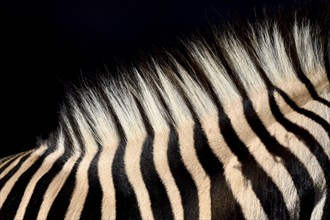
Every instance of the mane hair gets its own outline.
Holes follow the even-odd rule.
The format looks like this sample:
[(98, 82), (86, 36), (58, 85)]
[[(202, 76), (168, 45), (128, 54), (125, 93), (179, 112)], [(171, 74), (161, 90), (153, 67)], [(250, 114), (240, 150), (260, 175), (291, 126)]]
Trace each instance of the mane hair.
[[(218, 110), (219, 102), (227, 112), (237, 103), (243, 102), (242, 91), (252, 99), (259, 99), (262, 105), (262, 97), (268, 94), (269, 82), (272, 87), (280, 89), (298, 104), (303, 104), (309, 100), (311, 96), (319, 95), (329, 88), (329, 74), (326, 69), (326, 41), (324, 19), (313, 20), (306, 17), (300, 18), (298, 12), (294, 16), (288, 17), (285, 21), (278, 19), (265, 19), (252, 23), (246, 22), (243, 28), (237, 29), (235, 25), (219, 29), (215, 27), (205, 35), (195, 35), (181, 41), (179, 49), (173, 49), (164, 50), (160, 56), (145, 58), (143, 62), (126, 69), (119, 73), (117, 79), (109, 77), (101, 77), (97, 86), (88, 87), (70, 96), (70, 103), (62, 113), (62, 128), (74, 126), (68, 121), (73, 121), (76, 125), (75, 132), (71, 129), (67, 129), (71, 136), (78, 136), (82, 138), (87, 150), (91, 138), (105, 148), (109, 141), (118, 142), (122, 139), (129, 141), (147, 136), (154, 132), (159, 132), (172, 126), (192, 123), (197, 118), (205, 118), (215, 114)], [(257, 106), (257, 112), (262, 115), (262, 106)], [(300, 71), (304, 74), (305, 78), (301, 77)], [(328, 100), (322, 100), (328, 105)]]

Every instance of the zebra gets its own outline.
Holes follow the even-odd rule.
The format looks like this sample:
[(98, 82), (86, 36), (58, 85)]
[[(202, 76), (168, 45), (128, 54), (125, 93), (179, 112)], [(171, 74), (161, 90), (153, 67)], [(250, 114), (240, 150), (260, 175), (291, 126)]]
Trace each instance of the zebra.
[(0, 219), (237, 219), (330, 219), (330, 106), (329, 29), (326, 23), (330, 11), (328, 6), (315, 16), (289, 15), (231, 26), (227, 29), (215, 28), (205, 34), (197, 34), (186, 40), (181, 41), (179, 47), (169, 49), (158, 56), (146, 57), (144, 61), (124, 69), (117, 78), (100, 78), (96, 86), (86, 86), (68, 96), (68, 103), (63, 105), (58, 129), (38, 145), (35, 149), (2, 159), (0, 163)]

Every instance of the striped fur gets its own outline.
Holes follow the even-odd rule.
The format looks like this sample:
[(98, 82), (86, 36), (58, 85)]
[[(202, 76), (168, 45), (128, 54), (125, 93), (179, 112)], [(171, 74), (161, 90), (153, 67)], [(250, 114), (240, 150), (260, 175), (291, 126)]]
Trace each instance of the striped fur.
[(326, 56), (328, 50), (322, 24), (305, 19), (289, 20), (285, 28), (270, 20), (247, 26), (240, 31), (215, 32), (209, 37), (185, 41), (183, 50), (171, 50), (161, 57), (156, 57), (132, 68), (117, 80), (101, 79), (98, 87), (84, 89), (70, 98), (70, 104), (62, 110), (62, 119), (58, 130), (35, 150), (0, 160), (0, 219), (147, 219), (296, 219), (330, 219), (330, 104), (329, 63)]

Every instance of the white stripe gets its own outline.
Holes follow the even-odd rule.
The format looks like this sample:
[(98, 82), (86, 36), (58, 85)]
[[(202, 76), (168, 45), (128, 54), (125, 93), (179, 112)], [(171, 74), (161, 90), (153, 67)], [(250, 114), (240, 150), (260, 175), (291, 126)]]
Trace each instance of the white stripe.
[(85, 201), (89, 190), (88, 171), (90, 167), (91, 163), (97, 152), (98, 148), (90, 128), (81, 112), (80, 112), (76, 106), (74, 116), (75, 116), (83, 142), (85, 151), (85, 154), (79, 165), (77, 170), (76, 177), (75, 186), (73, 192), (67, 212), (65, 216), (65, 220), (79, 219), (84, 206)]
[[(297, 51), (298, 58), (303, 71), (312, 84), (313, 84), (317, 91), (321, 91), (318, 89), (320, 84), (325, 83), (324, 79), (328, 78), (327, 77), (324, 62), (323, 56), (325, 52), (320, 39), (314, 36), (321, 35), (319, 28), (315, 26), (311, 26), (309, 22), (303, 22), (302, 24), (298, 24), (296, 21), (293, 27), (293, 32), (294, 40)], [(326, 82), (327, 84), (330, 82)]]
[(46, 219), (52, 205), (57, 196), (71, 172), (73, 167), (77, 161), (78, 157), (79, 159), (80, 153), (78, 152), (73, 155), (73, 156), (69, 158), (62, 168), (60, 172), (57, 174), (49, 185), (44, 195), (42, 203), (41, 203), (37, 218), (41, 220)]
[(53, 179), (49, 185), (44, 195), (43, 200), (40, 206), (39, 213), (38, 211), (37, 219), (42, 219), (40, 220), (46, 219), (52, 205), (57, 196), (71, 172), (81, 153), (81, 150), (77, 140), (74, 135), (72, 129), (72, 128), (66, 117), (67, 116), (62, 115), (63, 120), (68, 128), (73, 145), (74, 146), (64, 146), (67, 147), (73, 147), (73, 151), (74, 151), (73, 155), (66, 161), (61, 170)]
[(150, 122), (155, 132), (153, 147), (153, 158), (155, 165), (156, 170), (165, 188), (168, 195), (174, 217), (174, 219), (184, 219), (184, 213), (180, 193), (170, 169), (167, 153), (168, 151), (169, 132), (170, 132), (164, 113), (158, 99), (155, 95), (155, 91), (148, 87), (146, 83), (138, 73), (137, 74), (140, 90), (140, 95), (139, 99)]
[(236, 198), (242, 209), (245, 219), (263, 219), (267, 217), (261, 205), (252, 188), (251, 182), (246, 180), (242, 173), (241, 169), (238, 168), (242, 166), (230, 149), (223, 137), (219, 128), (219, 121), (217, 109), (207, 94), (186, 72), (183, 68), (178, 66), (182, 75), (183, 82), (181, 85), (199, 117), (201, 123), (209, 144), (212, 150), (224, 167), (224, 175), (229, 186), (233, 192), (234, 197)]
[(260, 202), (252, 188), (251, 181), (247, 181), (247, 180), (242, 173), (242, 164), (238, 161), (236, 156), (232, 153), (229, 147), (226, 143), (224, 139), (218, 126), (218, 118), (216, 114), (211, 117), (201, 120), (202, 126), (207, 136), (209, 144), (213, 151), (217, 157), (222, 163), (224, 168), (224, 175), (229, 186), (232, 191), (235, 198), (240, 205), (245, 218), (248, 219), (266, 219), (267, 217)]
[(57, 149), (52, 153), (46, 157), (41, 166), (32, 177), (29, 183), (26, 187), (26, 189), (24, 193), (14, 219), (23, 219), (24, 215), (26, 211), (26, 208), (28, 205), (34, 190), (39, 180), (50, 170), (53, 165), (64, 152), (64, 140), (61, 132), (58, 138)]
[(194, 123), (191, 117), (191, 114), (188, 109), (177, 90), (173, 86), (170, 81), (166, 78), (160, 69), (158, 69), (158, 76), (160, 77), (161, 85), (161, 92), (170, 109), (175, 125), (178, 135), (180, 152), (184, 164), (191, 175), (196, 185), (198, 194), (199, 202), (199, 219), (211, 219), (211, 201), (210, 192), (211, 186), (210, 179), (203, 168), (198, 159), (195, 147), (194, 138)]
[[(284, 200), (289, 211), (290, 217), (293, 218), (299, 201), (298, 193), (293, 182), (292, 178), (281, 161), (281, 158), (274, 157), (266, 148), (266, 147), (260, 139), (254, 132), (246, 120), (242, 104), (244, 100), (242, 100), (236, 104), (225, 106), (225, 110), (230, 118), (234, 128), (240, 138), (245, 144), (256, 160), (270, 177), (283, 194)], [(254, 80), (259, 82), (259, 89), (252, 88), (247, 84), (243, 84), (252, 102), (253, 107), (257, 113), (261, 121), (266, 128), (276, 121), (271, 112), (268, 97), (268, 92), (259, 73), (257, 71), (252, 63), (251, 59), (246, 55), (246, 57), (241, 57), (241, 55), (247, 54), (241, 46), (232, 45), (228, 42), (228, 49), (231, 60), (235, 69), (241, 77), (241, 79), (244, 83), (245, 69), (240, 65), (241, 59), (245, 59), (250, 69), (250, 72), (253, 72)], [(269, 50), (270, 44), (270, 37), (266, 31), (263, 36), (263, 43), (261, 43), (261, 61), (265, 68), (270, 68), (274, 65), (272, 70), (268, 69), (266, 71), (273, 83), (280, 83), (274, 76), (278, 76), (287, 71), (291, 74), (286, 74), (287, 80), (294, 78), (292, 68), (289, 63), (288, 59), (284, 53), (283, 43), (275, 28), (274, 31), (275, 42), (275, 47)], [(280, 126), (277, 129), (278, 132), (285, 132), (284, 128)], [(282, 62), (279, 64), (275, 64), (272, 62)], [(276, 51), (271, 50), (276, 48)]]
[(98, 164), (98, 173), (101, 187), (103, 193), (102, 200), (101, 219), (116, 219), (116, 204), (114, 182), (113, 184), (112, 167), (113, 159), (119, 143), (119, 138), (116, 127), (109, 113), (105, 104), (100, 102), (95, 94), (90, 90), (89, 93), (84, 96), (83, 102), (84, 108), (88, 114), (90, 120), (95, 129), (93, 129), (98, 131), (98, 133), (94, 134), (95, 137), (102, 146)]
[(11, 191), (16, 182), (22, 174), (30, 168), (45, 152), (47, 148), (47, 146), (46, 145), (42, 145), (32, 153), (31, 154), (26, 161), (23, 162), (21, 166), (13, 176), (7, 181), (3, 187), (0, 192), (0, 210), (2, 206), (8, 195)]
[[(6, 165), (6, 164), (11, 163), (17, 159), (17, 158), (21, 158), (23, 155), (27, 155), (27, 154), (32, 152), (31, 150), (29, 151), (21, 152), (21, 153), (14, 155), (3, 158), (0, 159), (0, 169)], [(0, 174), (1, 176), (1, 172)]]
[[(278, 142), (284, 141), (288, 143), (282, 143), (290, 146), (290, 149), (298, 158), (304, 165), (308, 171), (309, 175), (313, 178), (314, 189), (317, 189), (315, 197), (321, 199), (317, 205), (314, 209), (312, 216), (317, 216), (324, 211), (320, 209), (324, 206), (326, 195), (326, 182), (324, 172), (321, 167), (315, 156), (311, 153), (309, 149), (291, 133), (286, 134), (282, 134), (279, 138), (277, 134)], [(321, 145), (326, 153), (330, 153), (329, 152), (330, 141), (328, 135), (322, 127), (314, 121), (294, 111), (287, 105), (286, 105), (284, 100), (276, 92), (275, 98), (280, 107), (284, 108), (283, 105), (290, 111), (284, 116), (293, 123), (307, 130)], [(322, 104), (315, 101), (311, 101), (307, 103), (302, 107), (309, 109), (315, 109), (320, 117), (329, 110), (323, 111)], [(276, 133), (277, 128), (273, 126), (269, 129), (272, 134)]]
[(23, 157), (32, 152), (30, 151), (26, 152), (22, 153), (22, 154), (12, 161), (10, 162), (11, 164), (0, 173), (0, 179), (1, 179), (11, 171), (20, 161)]
[(128, 179), (131, 184), (136, 195), (137, 200), (141, 214), (142, 219), (153, 219), (153, 213), (152, 213), (150, 197), (145, 184), (142, 176), (140, 163), (141, 161), (141, 155), (144, 141), (147, 136), (141, 116), (134, 100), (131, 94), (126, 91), (122, 97), (115, 97), (114, 94), (108, 91), (108, 97), (112, 104), (115, 112), (125, 133), (127, 140), (124, 157), (125, 169)]

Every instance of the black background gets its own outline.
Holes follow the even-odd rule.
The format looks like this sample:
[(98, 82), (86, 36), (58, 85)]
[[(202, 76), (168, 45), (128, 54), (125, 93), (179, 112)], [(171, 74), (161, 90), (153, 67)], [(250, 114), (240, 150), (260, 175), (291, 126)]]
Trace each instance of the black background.
[(47, 0), (41, 1), (12, 0), (1, 2), (0, 51), (0, 83), (1, 115), (0, 156), (4, 156), (33, 148), (39, 138), (44, 139), (57, 127), (60, 105), (64, 102), (66, 88), (74, 84), (79, 84), (83, 76), (90, 76), (98, 72), (104, 71), (104, 63), (108, 66), (114, 65), (115, 60), (127, 59), (138, 51), (148, 47), (154, 43), (166, 44), (182, 34), (187, 33), (210, 24), (224, 22), (232, 14), (250, 17), (255, 10), (260, 10), (264, 7), (271, 8), (280, 6), (287, 7), (292, 6), (293, 2), (284, 1), (258, 0), (247, 1), (229, 0), (213, 1), (209, 0), (159, 1), (132, 1), (128, 0), (116, 1), (89, 1)]

